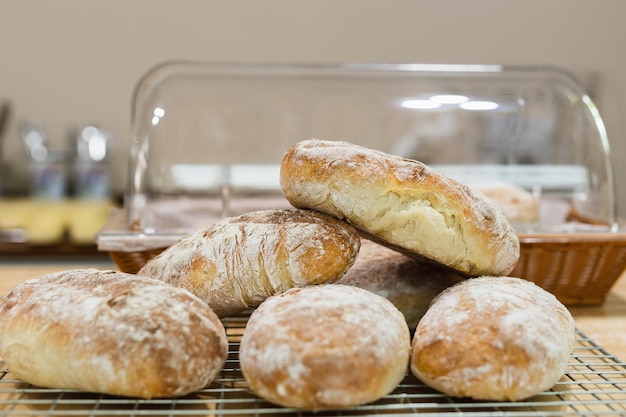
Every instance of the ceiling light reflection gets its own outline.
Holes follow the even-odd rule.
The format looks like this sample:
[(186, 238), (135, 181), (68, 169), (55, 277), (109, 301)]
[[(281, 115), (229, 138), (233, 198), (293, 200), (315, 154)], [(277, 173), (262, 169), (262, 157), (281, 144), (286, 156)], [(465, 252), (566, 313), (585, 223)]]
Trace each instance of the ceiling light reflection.
[(429, 99), (411, 99), (409, 100), (405, 100), (401, 103), (401, 107), (409, 109), (421, 109), (419, 110), (435, 109), (441, 106), (443, 104)]
[(468, 101), (460, 104), (459, 103), (459, 107), (466, 110), (494, 110), (498, 108), (499, 104), (495, 102), (491, 101)]
[(152, 118), (152, 125), (155, 126), (159, 123), (160, 119), (165, 115), (165, 111), (164, 109), (160, 107), (156, 107), (153, 112), (154, 116)]
[(429, 99), (442, 104), (460, 104), (469, 101), (469, 97), (462, 95), (444, 94), (439, 95), (434, 95)]

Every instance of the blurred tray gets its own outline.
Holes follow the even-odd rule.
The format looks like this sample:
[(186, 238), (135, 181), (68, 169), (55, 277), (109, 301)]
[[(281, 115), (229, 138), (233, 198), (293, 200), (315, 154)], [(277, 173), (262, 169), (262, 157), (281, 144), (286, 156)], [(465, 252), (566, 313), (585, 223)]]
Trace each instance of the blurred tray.
[(229, 339), (229, 355), (225, 367), (217, 379), (207, 388), (181, 398), (144, 400), (109, 396), (65, 390), (38, 388), (15, 379), (1, 361), (0, 386), (0, 410), (3, 416), (185, 416), (193, 415), (212, 416), (368, 416), (372, 415), (471, 416), (585, 416), (626, 416), (626, 364), (578, 331), (575, 346), (564, 376), (552, 389), (522, 402), (482, 402), (446, 396), (426, 386), (409, 373), (393, 392), (374, 403), (338, 411), (311, 413), (276, 406), (261, 399), (251, 392), (241, 372), (238, 359), (239, 343), (245, 327), (246, 317), (223, 319)]

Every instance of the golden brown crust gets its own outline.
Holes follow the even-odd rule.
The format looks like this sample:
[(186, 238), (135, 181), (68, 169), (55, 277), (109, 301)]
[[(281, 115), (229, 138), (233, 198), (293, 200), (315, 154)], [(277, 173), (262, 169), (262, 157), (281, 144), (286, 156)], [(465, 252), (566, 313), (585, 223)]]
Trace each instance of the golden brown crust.
[(307, 210), (285, 209), (258, 211), (222, 220), (183, 239), (147, 263), (139, 273), (188, 290), (202, 299), (221, 317), (235, 314), (257, 306), (268, 297), (290, 288), (333, 282), (339, 279), (350, 267), (358, 255), (360, 240), (356, 229), (346, 223), (324, 214)]
[(296, 207), (317, 210), (346, 220), (369, 236), (373, 236), (379, 242), (404, 251), (408, 254), (430, 259), (469, 275), (503, 275), (513, 270), (519, 257), (519, 242), (514, 231), (500, 210), (487, 198), (473, 193), (468, 187), (448, 178), (419, 162), (398, 157), (345, 142), (312, 139), (297, 143), (286, 151), (282, 161), (280, 179), (284, 196)]
[(93, 269), (79, 269), (50, 274), (18, 285), (0, 303), (0, 353), (14, 375), (32, 384), (53, 388), (64, 388), (144, 398), (180, 396), (204, 387), (219, 373), (227, 357), (227, 340), (223, 325), (209, 307), (188, 292), (151, 279), (115, 271), (100, 271)]
[(410, 329), (415, 329), (416, 325), (427, 309), (431, 301), (443, 290), (465, 279), (465, 277), (453, 270), (432, 262), (416, 260), (401, 253), (366, 239), (362, 239), (360, 252), (354, 264), (350, 269), (337, 283), (354, 286), (368, 290), (386, 298), (390, 301), (403, 313)]
[(482, 400), (523, 400), (551, 387), (563, 376), (574, 341), (574, 322), (569, 312), (555, 297), (531, 282), (519, 278), (505, 277), (482, 277), (467, 280), (442, 292), (434, 301), (416, 328), (412, 345), (411, 371), (425, 383), (451, 396), (466, 397)]
[(251, 388), (260, 396), (276, 404), (310, 410), (337, 409), (374, 401), (392, 391), (406, 374), (409, 357), (410, 333), (402, 315), (387, 299), (362, 289), (344, 285), (332, 284), (290, 290), (268, 299), (252, 313), (241, 341), (240, 360), (242, 371)]

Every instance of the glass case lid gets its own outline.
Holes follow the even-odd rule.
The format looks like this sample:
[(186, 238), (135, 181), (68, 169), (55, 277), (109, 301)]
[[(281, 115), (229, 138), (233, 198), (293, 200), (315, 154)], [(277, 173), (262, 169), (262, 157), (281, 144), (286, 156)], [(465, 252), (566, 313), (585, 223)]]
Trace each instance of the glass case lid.
[(562, 69), (549, 67), (518, 67), (494, 65), (373, 64), (363, 63), (311, 64), (257, 64), (194, 62), (166, 62), (151, 69), (138, 81), (133, 97), (131, 121), (131, 150), (124, 212), (125, 232), (145, 234), (177, 234), (218, 218), (259, 207), (284, 205), (279, 188), (278, 170), (284, 151), (298, 141), (311, 138), (343, 140), (423, 162), (493, 198), (505, 208), (529, 215), (511, 219), (521, 233), (545, 230), (573, 225), (615, 228), (617, 209), (608, 138), (599, 111), (575, 78)]

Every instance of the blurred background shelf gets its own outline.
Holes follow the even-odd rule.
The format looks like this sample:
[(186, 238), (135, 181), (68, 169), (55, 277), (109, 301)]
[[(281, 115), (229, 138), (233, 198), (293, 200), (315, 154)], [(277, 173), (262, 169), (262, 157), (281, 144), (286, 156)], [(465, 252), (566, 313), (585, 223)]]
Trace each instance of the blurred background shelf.
[(66, 259), (90, 261), (101, 261), (109, 259), (109, 255), (98, 250), (96, 244), (78, 244), (62, 241), (63, 242), (37, 245), (25, 243), (5, 242), (0, 242), (0, 261), (15, 260), (41, 261), (54, 260), (62, 260)]
[(115, 204), (112, 200), (81, 200), (77, 199), (43, 200), (32, 199), (25, 197), (0, 198), (0, 259), (26, 259), (30, 260), (52, 258), (106, 259), (107, 255), (98, 250), (95, 241), (95, 237), (98, 231), (106, 221)]

